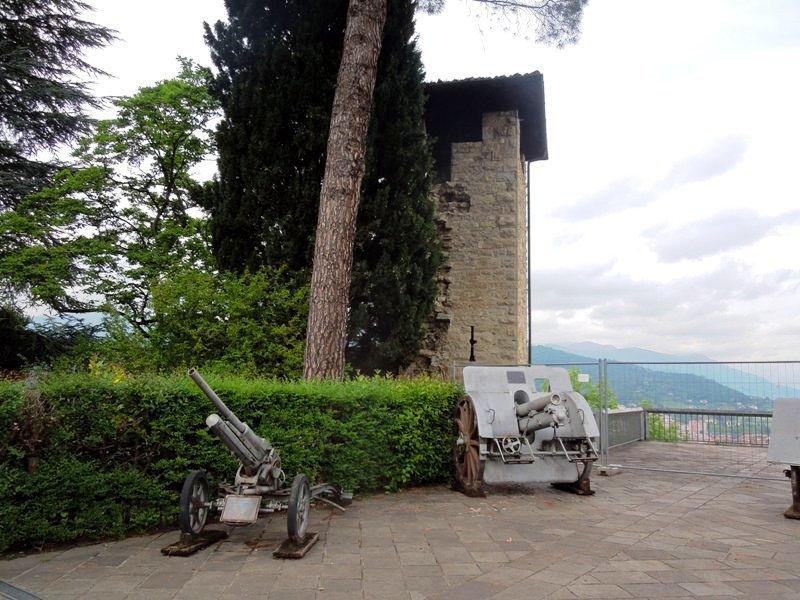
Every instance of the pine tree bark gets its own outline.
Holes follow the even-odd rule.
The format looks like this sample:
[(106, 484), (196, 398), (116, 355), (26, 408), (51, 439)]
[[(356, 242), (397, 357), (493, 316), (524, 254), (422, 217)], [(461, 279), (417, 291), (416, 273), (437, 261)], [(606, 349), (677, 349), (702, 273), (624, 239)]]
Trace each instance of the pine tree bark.
[(381, 44), (387, 9), (387, 0), (350, 0), (342, 55), (332, 112), (325, 171), (321, 192), (315, 243), (304, 366), (304, 379), (341, 379), (344, 372), (344, 354), (347, 330), (347, 313), (360, 187), (365, 169), (366, 140)]

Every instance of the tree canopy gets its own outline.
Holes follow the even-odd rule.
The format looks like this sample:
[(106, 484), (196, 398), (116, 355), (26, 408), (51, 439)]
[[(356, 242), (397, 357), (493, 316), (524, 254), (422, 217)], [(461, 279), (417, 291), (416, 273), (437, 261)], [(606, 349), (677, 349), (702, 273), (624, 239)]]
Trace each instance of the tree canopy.
[(39, 158), (38, 154), (74, 141), (87, 132), (92, 122), (84, 110), (100, 105), (85, 82), (77, 78), (77, 74), (98, 75), (103, 73), (82, 60), (85, 49), (104, 46), (114, 39), (114, 31), (78, 18), (89, 6), (79, 0), (0, 0), (0, 210), (13, 207), (28, 194), (39, 190), (60, 166), (56, 160)]
[[(321, 183), (323, 179), (330, 119), (348, 4), (346, 0), (316, 0), (300, 3), (254, 0), (228, 3), (229, 22), (207, 26), (206, 37), (219, 72), (214, 89), (223, 106), (224, 116), (217, 133), (220, 179), (206, 201), (211, 213), (214, 252), (220, 268), (240, 271), (264, 265), (285, 265), (307, 277), (311, 270)], [(423, 73), (419, 53), (413, 39), (413, 2), (397, 1), (389, 4), (387, 33), (379, 60), (374, 111), (370, 119), (366, 160), (356, 235), (353, 284), (349, 289), (348, 358), (357, 369), (396, 371), (415, 355), (422, 323), (431, 306), (435, 289), (433, 280), (438, 264), (430, 189), (431, 157), (424, 129)]]
[(194, 267), (210, 258), (203, 236), (203, 223), (198, 214), (192, 214), (191, 189), (196, 186), (189, 173), (212, 149), (206, 124), (216, 111), (216, 104), (207, 91), (209, 71), (184, 60), (178, 77), (140, 89), (136, 95), (115, 100), (117, 117), (99, 122), (94, 133), (81, 139), (74, 153), (75, 165), (59, 172), (49, 186), (25, 198), (12, 210), (0, 215), (0, 243), (6, 251), (0, 258), (0, 274), (12, 292), (21, 292), (59, 312), (87, 312), (109, 305), (140, 330), (145, 331), (151, 318), (150, 288), (158, 279), (181, 268)]

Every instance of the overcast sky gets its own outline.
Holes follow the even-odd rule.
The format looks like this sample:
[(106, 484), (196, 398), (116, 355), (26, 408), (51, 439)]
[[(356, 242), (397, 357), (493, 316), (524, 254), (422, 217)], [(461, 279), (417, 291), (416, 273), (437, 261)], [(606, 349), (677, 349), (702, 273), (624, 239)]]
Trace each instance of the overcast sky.
[[(449, 0), (442, 15), (418, 17), (420, 45), (429, 81), (541, 71), (544, 75), (550, 160), (532, 165), (532, 207), (533, 343), (546, 344), (590, 341), (623, 347), (636, 346), (667, 353), (701, 353), (718, 360), (800, 360), (800, 205), (797, 180), (800, 164), (800, 1), (785, 0), (592, 0), (586, 10), (580, 44), (561, 50), (536, 45), (513, 20), (488, 17), (473, 1)], [(176, 74), (178, 54), (211, 64), (202, 37), (202, 22), (225, 18), (223, 0), (137, 0), (88, 0), (97, 10), (89, 18), (119, 31), (120, 42), (89, 55), (91, 62), (117, 76), (95, 86), (99, 94), (132, 94), (139, 87)]]

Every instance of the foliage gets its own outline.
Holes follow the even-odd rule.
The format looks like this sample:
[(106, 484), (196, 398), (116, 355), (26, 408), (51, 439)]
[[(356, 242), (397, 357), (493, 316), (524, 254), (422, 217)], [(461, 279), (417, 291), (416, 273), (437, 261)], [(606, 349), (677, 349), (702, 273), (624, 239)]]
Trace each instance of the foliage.
[(265, 268), (254, 274), (247, 272), (241, 275), (226, 273), (215, 276), (201, 271), (188, 271), (161, 282), (153, 289), (153, 302), (155, 317), (150, 339), (156, 362), (162, 368), (179, 367), (187, 365), (209, 365), (242, 373), (268, 375), (284, 378), (297, 378), (302, 371), (303, 350), (308, 304), (308, 289), (306, 284), (298, 282), (284, 271)]
[(314, 0), (302, 3), (287, 3), (280, 0), (248, 0), (228, 4), (228, 23), (218, 22), (212, 28), (206, 24), (206, 40), (219, 73), (214, 81), (213, 93), (222, 104), (224, 115), (216, 133), (220, 179), (208, 201), (211, 217), (213, 250), (219, 267), (226, 270), (257, 269), (261, 264), (284, 265), (297, 271), (309, 268), (312, 256), (313, 239), (332, 101), (345, 21), (346, 0)]
[[(523, 28), (530, 28), (534, 30), (536, 41), (557, 46), (561, 48), (567, 45), (576, 43), (580, 35), (580, 27), (583, 11), (589, 0), (473, 0), (485, 6), (491, 11), (504, 15), (509, 13), (518, 20), (518, 25)], [(434, 11), (443, 4), (443, 0), (424, 0), (428, 5), (433, 7)]]
[[(213, 483), (234, 477), (236, 462), (221, 443), (207, 432), (202, 423), (214, 407), (188, 379), (127, 375), (117, 381), (97, 370), (98, 376), (52, 375), (40, 382), (40, 410), (36, 414), (24, 408), (23, 383), (0, 382), (0, 522), (16, 524), (0, 529), (0, 549), (28, 547), (50, 542), (102, 538), (174, 523), (177, 511), (177, 497), (184, 477), (193, 468), (207, 471)], [(344, 383), (295, 383), (207, 375), (210, 384), (235, 413), (279, 449), (287, 476), (304, 471), (314, 480), (324, 480), (361, 493), (443, 480), (450, 474), (451, 412), (461, 390), (440, 380), (361, 378)], [(41, 432), (34, 452), (19, 436), (20, 422), (34, 414), (43, 415), (40, 425), (25, 425)], [(36, 453), (39, 465), (28, 474), (29, 458)]]
[(69, 319), (57, 321), (51, 319), (40, 324), (32, 325), (29, 319), (15, 306), (0, 306), (0, 370), (18, 370), (26, 366), (52, 364), (65, 354), (74, 352), (89, 345), (96, 339), (97, 327), (85, 324), (75, 319)]
[(163, 524), (173, 511), (167, 511), (166, 506), (175, 497), (155, 482), (129, 466), (116, 466), (102, 467), (91, 461), (84, 461), (65, 455), (61, 455), (45, 463), (31, 475), (5, 464), (0, 465), (0, 521), (14, 524), (14, 528), (5, 528), (0, 535), (0, 548), (22, 547), (47, 543), (73, 541), (77, 539), (99, 539), (152, 529)]
[[(347, 0), (316, 0), (303, 3), (248, 1), (228, 4), (229, 21), (206, 28), (206, 38), (219, 73), (213, 88), (226, 113), (217, 131), (220, 178), (203, 196), (210, 210), (213, 247), (219, 268), (240, 271), (263, 264), (283, 265), (306, 276), (310, 273), (320, 191), (325, 166), (327, 137), (345, 26)], [(413, 7), (411, 2), (391, 2), (377, 78), (355, 243), (349, 317), (348, 360), (363, 372), (398, 370), (415, 355), (421, 333), (421, 323), (431, 308), (435, 291), (433, 278), (439, 263), (433, 220), (433, 205), (429, 197), (431, 161), (423, 124), (423, 71), (413, 37)]]
[[(91, 121), (84, 111), (85, 107), (96, 107), (100, 104), (90, 93), (88, 85), (75, 77), (78, 72), (88, 76), (103, 74), (82, 59), (84, 49), (102, 47), (114, 39), (113, 31), (81, 19), (80, 14), (90, 8), (81, 0), (1, 0), (0, 5), (0, 71), (2, 78), (0, 89), (0, 210), (13, 208), (27, 195), (41, 188), (59, 167), (55, 160), (42, 160), (40, 153), (74, 141), (89, 128)], [(0, 244), (0, 256), (6, 250)]]
[[(569, 376), (574, 390), (580, 393), (594, 410), (602, 409), (599, 385), (591, 382), (580, 382), (578, 379), (580, 372), (576, 367), (569, 370)], [(607, 400), (607, 408), (612, 409), (619, 407), (619, 401), (614, 391), (610, 388), (606, 390)]]
[(64, 355), (57, 365), (62, 371), (67, 365), (116, 378), (120, 364), (127, 373), (182, 371), (192, 365), (222, 373), (294, 379), (301, 374), (309, 287), (285, 271), (265, 268), (254, 274), (210, 273), (195, 269), (176, 273), (159, 281), (152, 289), (152, 320), (146, 336), (131, 327), (124, 319), (115, 315), (107, 315), (103, 324), (105, 335), (86, 351)]
[(101, 121), (93, 134), (81, 140), (74, 154), (79, 166), (61, 171), (50, 186), (24, 199), (14, 211), (0, 216), (0, 243), (10, 251), (0, 259), (0, 274), (16, 292), (23, 291), (59, 312), (97, 310), (102, 303), (119, 313), (135, 327), (145, 334), (153, 316), (150, 307), (151, 286), (164, 276), (184, 268), (204, 265), (209, 257), (203, 237), (203, 223), (193, 214), (189, 191), (196, 186), (188, 172), (212, 150), (205, 125), (217, 108), (206, 89), (211, 73), (183, 59), (178, 77), (140, 89), (136, 95), (116, 100), (117, 118)]
[[(654, 414), (649, 414), (647, 417), (647, 432), (646, 439), (657, 441), (678, 442), (682, 439), (678, 425), (674, 423), (667, 424), (664, 419), (664, 415)], [(654, 404), (647, 400), (642, 400), (641, 406), (646, 411), (650, 408), (654, 408)]]

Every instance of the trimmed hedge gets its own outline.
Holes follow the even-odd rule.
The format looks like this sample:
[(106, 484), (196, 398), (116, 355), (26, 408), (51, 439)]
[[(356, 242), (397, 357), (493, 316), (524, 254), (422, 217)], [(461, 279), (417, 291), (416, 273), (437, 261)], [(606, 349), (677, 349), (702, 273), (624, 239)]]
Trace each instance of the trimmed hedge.
[[(178, 510), (178, 494), (187, 473), (193, 469), (206, 470), (212, 483), (233, 479), (237, 462), (222, 443), (205, 430), (204, 420), (215, 408), (188, 378), (136, 377), (119, 382), (86, 375), (50, 375), (34, 389), (22, 383), (0, 382), (0, 551), (81, 539), (102, 539), (174, 524)], [(279, 450), (288, 480), (303, 471), (313, 480), (324, 480), (358, 492), (394, 490), (405, 486), (446, 480), (451, 472), (451, 411), (461, 391), (455, 386), (435, 379), (359, 379), (343, 383), (311, 383), (208, 377), (209, 383), (233, 411)]]

